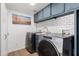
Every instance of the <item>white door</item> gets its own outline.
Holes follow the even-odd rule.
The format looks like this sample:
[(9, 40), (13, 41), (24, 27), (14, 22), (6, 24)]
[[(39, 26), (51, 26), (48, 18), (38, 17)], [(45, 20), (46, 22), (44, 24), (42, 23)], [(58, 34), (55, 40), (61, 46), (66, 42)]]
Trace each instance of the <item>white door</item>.
[(4, 3), (1, 3), (1, 55), (7, 55), (8, 53), (8, 45), (7, 42), (8, 44), (7, 36), (7, 31), (8, 33), (7, 28), (8, 30), (7, 26), (8, 28), (7, 23), (7, 10)]

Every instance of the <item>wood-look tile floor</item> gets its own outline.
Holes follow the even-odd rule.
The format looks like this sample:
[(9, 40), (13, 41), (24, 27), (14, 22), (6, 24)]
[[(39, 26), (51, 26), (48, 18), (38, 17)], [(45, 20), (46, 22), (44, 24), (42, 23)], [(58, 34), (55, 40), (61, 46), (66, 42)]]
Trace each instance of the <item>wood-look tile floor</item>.
[(31, 54), (30, 51), (29, 53), (27, 49), (22, 49), (20, 50), (19, 50), (9, 53), (8, 56), (38, 56), (38, 52), (37, 54), (36, 52)]

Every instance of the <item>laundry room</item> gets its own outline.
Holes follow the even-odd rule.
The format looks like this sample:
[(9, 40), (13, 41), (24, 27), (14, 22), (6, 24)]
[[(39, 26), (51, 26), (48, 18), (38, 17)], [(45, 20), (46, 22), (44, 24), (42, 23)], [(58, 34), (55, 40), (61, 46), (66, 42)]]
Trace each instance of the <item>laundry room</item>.
[(1, 42), (0, 46), (1, 50), (0, 48), (0, 55), (3, 56), (78, 56), (79, 54), (79, 45), (78, 47), (79, 43), (77, 42), (79, 42), (78, 38), (79, 38), (78, 32), (79, 32), (78, 28), (79, 22), (78, 24), (79, 20), (78, 22), (79, 16), (79, 3), (0, 3), (1, 11), (0, 10), (1, 22), (1, 26), (0, 24), (1, 28), (0, 33), (1, 34), (0, 39), (1, 37), (0, 44)]

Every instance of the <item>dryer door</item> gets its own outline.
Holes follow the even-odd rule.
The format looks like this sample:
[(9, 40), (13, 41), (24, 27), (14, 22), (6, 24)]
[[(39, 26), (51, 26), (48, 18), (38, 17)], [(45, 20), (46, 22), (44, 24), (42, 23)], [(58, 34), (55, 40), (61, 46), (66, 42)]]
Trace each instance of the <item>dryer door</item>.
[(60, 55), (54, 44), (51, 44), (50, 42), (46, 40), (41, 40), (43, 41), (40, 41), (38, 48), (38, 52), (40, 56), (56, 56)]

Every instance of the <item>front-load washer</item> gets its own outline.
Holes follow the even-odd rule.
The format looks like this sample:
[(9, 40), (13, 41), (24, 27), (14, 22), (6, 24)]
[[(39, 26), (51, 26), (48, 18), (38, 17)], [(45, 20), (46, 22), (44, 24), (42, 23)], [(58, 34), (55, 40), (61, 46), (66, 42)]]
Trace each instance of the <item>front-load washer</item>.
[(58, 56), (62, 55), (63, 42), (63, 39), (57, 37), (53, 37), (45, 36), (40, 35), (38, 41), (37, 46), (37, 50), (40, 56)]

